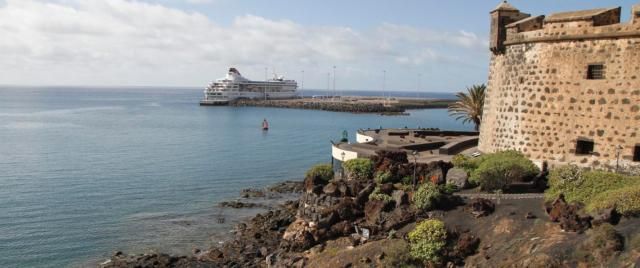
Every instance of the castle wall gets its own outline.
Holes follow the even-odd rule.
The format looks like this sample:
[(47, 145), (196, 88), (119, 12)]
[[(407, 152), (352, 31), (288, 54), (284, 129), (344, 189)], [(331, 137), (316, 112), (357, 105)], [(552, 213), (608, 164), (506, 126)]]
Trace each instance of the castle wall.
[[(640, 144), (640, 65), (640, 23), (617, 24), (602, 26), (593, 26), (594, 21), (580, 20), (544, 24), (544, 29), (517, 33), (510, 31), (506, 37), (504, 53), (494, 53), (491, 58), (487, 93), (480, 133), (479, 149), (485, 153), (515, 148), (534, 160), (547, 161), (552, 165), (560, 163), (574, 163), (586, 166), (615, 166), (617, 155), (617, 146), (622, 146), (620, 157), (622, 166), (640, 164), (632, 161), (635, 147)], [(587, 80), (588, 64), (604, 64), (605, 80)], [(594, 154), (586, 155), (576, 155), (576, 144), (578, 139), (594, 141)], [(614, 19), (604, 19), (608, 23)]]

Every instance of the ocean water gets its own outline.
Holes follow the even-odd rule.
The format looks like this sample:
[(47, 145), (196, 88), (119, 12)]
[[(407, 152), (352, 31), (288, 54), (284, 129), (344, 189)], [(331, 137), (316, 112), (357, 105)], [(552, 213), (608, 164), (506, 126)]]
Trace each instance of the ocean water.
[[(344, 128), (355, 139), (354, 131), (359, 128), (390, 127), (438, 127), (443, 129), (470, 130), (471, 126), (461, 124), (448, 116), (446, 110), (427, 110), (411, 111), (411, 116), (386, 116), (269, 108), (200, 107), (201, 89), (137, 88), (33, 88), (0, 87), (0, 267), (69, 267), (92, 266), (118, 249), (130, 253), (141, 253), (151, 249), (179, 254), (190, 252), (194, 247), (203, 248), (222, 239), (229, 226), (216, 224), (215, 219), (220, 212), (215, 206), (220, 201), (236, 198), (242, 188), (260, 188), (285, 179), (301, 179), (307, 168), (316, 163), (330, 161), (330, 141), (339, 139)], [(269, 119), (271, 130), (263, 133), (260, 128), (263, 117)], [(431, 96), (423, 91), (422, 98)], [(376, 96), (375, 92), (360, 92)]]

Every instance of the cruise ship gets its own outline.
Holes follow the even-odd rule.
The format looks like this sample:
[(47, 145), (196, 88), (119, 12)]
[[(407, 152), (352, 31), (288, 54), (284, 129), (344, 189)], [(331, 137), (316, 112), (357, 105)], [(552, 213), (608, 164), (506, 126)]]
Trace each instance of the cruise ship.
[(294, 80), (285, 80), (283, 76), (278, 76), (274, 75), (274, 78), (264, 81), (252, 81), (242, 76), (236, 68), (230, 68), (226, 76), (211, 83), (204, 89), (204, 98), (199, 105), (224, 105), (234, 100), (243, 98), (248, 99), (282, 99), (293, 98), (297, 96), (297, 82)]

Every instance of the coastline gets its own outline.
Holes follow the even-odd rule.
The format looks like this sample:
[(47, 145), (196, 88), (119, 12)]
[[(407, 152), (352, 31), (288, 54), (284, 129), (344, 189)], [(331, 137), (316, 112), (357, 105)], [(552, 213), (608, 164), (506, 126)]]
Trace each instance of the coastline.
[(399, 98), (395, 97), (391, 98), (352, 96), (344, 97), (300, 98), (294, 99), (272, 100), (240, 99), (229, 102), (228, 105), (238, 107), (248, 106), (259, 107), (267, 107), (297, 109), (319, 110), (336, 112), (359, 113), (378, 113), (384, 115), (404, 115), (408, 109), (441, 109), (446, 108), (456, 100), (442, 99), (404, 98)]
[[(299, 198), (303, 188), (303, 180), (284, 180), (272, 184), (263, 188), (246, 188), (241, 190), (236, 198), (227, 199), (219, 202), (213, 206), (218, 210), (215, 217), (215, 221), (209, 224), (232, 224), (223, 231), (216, 233), (213, 237), (217, 238), (217, 245), (213, 244), (209, 246), (204, 245), (204, 248), (195, 247), (190, 249), (181, 249), (177, 251), (187, 252), (190, 251), (192, 256), (197, 256), (226, 244), (232, 243), (240, 227), (249, 225), (264, 214), (268, 215), (272, 213), (279, 214), (285, 214), (290, 217), (294, 217), (290, 209), (292, 204), (296, 202)], [(188, 253), (183, 254), (169, 253), (165, 251), (150, 248), (132, 253), (126, 253), (122, 249), (118, 249), (112, 253), (111, 257), (106, 259), (102, 257), (78, 264), (82, 266), (87, 265), (101, 267), (122, 267), (121, 263), (112, 261), (115, 259), (119, 259), (128, 263), (144, 264), (146, 260), (153, 259), (153, 260), (166, 258), (171, 259), (189, 259)]]
[[(589, 226), (613, 223), (621, 230), (620, 235), (626, 241), (635, 235), (640, 219), (632, 217), (617, 218), (610, 213), (591, 217), (577, 217), (576, 210), (561, 197), (553, 201), (545, 200), (539, 189), (529, 188), (530, 192), (495, 193), (489, 194), (477, 188), (463, 188), (453, 192), (442, 191), (429, 209), (416, 207), (415, 193), (401, 183), (383, 183), (372, 180), (361, 180), (356, 173), (347, 173), (345, 178), (320, 179), (317, 175), (307, 176), (303, 182), (283, 182), (269, 188), (294, 193), (297, 199), (287, 201), (236, 225), (233, 229), (233, 237), (221, 244), (207, 249), (193, 249), (192, 254), (178, 255), (152, 252), (134, 255), (128, 255), (118, 251), (107, 261), (100, 264), (100, 268), (131, 267), (368, 267), (395, 267), (408, 263), (418, 266), (424, 264), (408, 258), (410, 236), (423, 222), (440, 221), (447, 225), (445, 244), (438, 258), (443, 260), (434, 267), (541, 267), (551, 263), (553, 267), (561, 267), (560, 263), (569, 264), (592, 263), (580, 256), (584, 250), (592, 250), (592, 232), (584, 232)], [(452, 168), (450, 163), (439, 161), (418, 165), (419, 174), (436, 174), (431, 178), (443, 185), (456, 180), (444, 177)], [(404, 162), (394, 162), (392, 155), (376, 158), (376, 169), (395, 168), (400, 175), (409, 172), (411, 164)], [(633, 248), (623, 248), (618, 258), (597, 257), (599, 262), (613, 264), (629, 264), (633, 257)], [(241, 192), (242, 198), (262, 198), (276, 191), (247, 189)], [(380, 194), (389, 195), (389, 200), (371, 197)], [(514, 239), (512, 234), (519, 234), (520, 238)]]

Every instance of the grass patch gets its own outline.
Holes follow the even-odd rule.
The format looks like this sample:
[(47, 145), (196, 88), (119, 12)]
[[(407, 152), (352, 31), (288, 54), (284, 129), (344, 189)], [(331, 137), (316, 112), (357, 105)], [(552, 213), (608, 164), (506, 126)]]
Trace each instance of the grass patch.
[(521, 181), (534, 176), (539, 173), (539, 169), (532, 162), (519, 152), (511, 150), (488, 154), (473, 158), (462, 155), (457, 155), (451, 160), (455, 167), (461, 168), (470, 173), (469, 181), (474, 184), (479, 185), (481, 189), (487, 191), (506, 190), (513, 181)]
[(578, 202), (584, 204), (587, 211), (592, 212), (602, 209), (616, 207), (617, 212), (627, 216), (640, 214), (640, 176), (633, 176), (625, 175), (604, 171), (595, 171), (585, 170), (577, 166), (569, 165), (554, 169), (550, 172), (549, 179), (549, 188), (545, 193), (546, 200), (552, 200), (563, 194), (567, 202)]
[(606, 191), (597, 195), (588, 202), (586, 209), (591, 212), (609, 208), (615, 207), (617, 212), (623, 215), (627, 216), (640, 215), (640, 185), (633, 185), (618, 189)]

